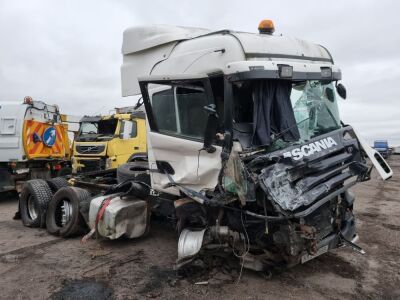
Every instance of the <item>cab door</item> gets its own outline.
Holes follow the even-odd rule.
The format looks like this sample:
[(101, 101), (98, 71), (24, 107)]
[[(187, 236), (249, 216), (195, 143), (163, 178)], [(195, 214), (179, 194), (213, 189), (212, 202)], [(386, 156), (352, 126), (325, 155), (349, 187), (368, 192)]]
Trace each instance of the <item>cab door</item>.
[(179, 195), (178, 189), (174, 187), (166, 187), (172, 180), (179, 185), (198, 191), (205, 189), (214, 189), (217, 184), (218, 176), (221, 166), (220, 157), (221, 147), (217, 146), (213, 147), (213, 151), (207, 151), (203, 149), (204, 137), (208, 116), (204, 107), (214, 103), (210, 82), (207, 77), (198, 78), (198, 77), (170, 79), (165, 80), (155, 77), (149, 77), (148, 79), (140, 80), (140, 84), (146, 110), (149, 128), (148, 133), (148, 155), (151, 172), (152, 187), (157, 190)]

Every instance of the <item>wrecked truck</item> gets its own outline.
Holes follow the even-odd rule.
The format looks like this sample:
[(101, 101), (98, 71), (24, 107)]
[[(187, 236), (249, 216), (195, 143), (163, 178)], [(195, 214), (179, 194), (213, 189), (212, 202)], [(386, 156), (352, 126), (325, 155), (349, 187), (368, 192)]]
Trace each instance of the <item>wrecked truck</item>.
[[(341, 73), (328, 50), (322, 46), (294, 38), (274, 34), (273, 21), (266, 20), (260, 23), (258, 34), (230, 30), (212, 31), (204, 29), (158, 25), (128, 28), (124, 33), (123, 40), (122, 90), (123, 96), (142, 94), (148, 122), (148, 168), (145, 172), (150, 176), (150, 185), (135, 183), (136, 195), (141, 194), (139, 217), (131, 216), (130, 233), (136, 225), (140, 230), (128, 236), (137, 237), (149, 231), (142, 224), (149, 226), (149, 212), (168, 215), (175, 220), (179, 234), (177, 266), (183, 266), (195, 258), (208, 253), (229, 252), (240, 258), (243, 267), (259, 271), (265, 270), (272, 265), (291, 266), (305, 262), (332, 249), (349, 246), (363, 254), (363, 249), (357, 246), (356, 219), (353, 212), (355, 198), (349, 189), (356, 184), (368, 180), (373, 165), (385, 181), (393, 172), (383, 158), (363, 141), (352, 126), (346, 124), (340, 119), (338, 107), (339, 97), (346, 98), (346, 88), (340, 83)], [(104, 197), (95, 203), (103, 203)], [(148, 197), (142, 197), (147, 190)]]

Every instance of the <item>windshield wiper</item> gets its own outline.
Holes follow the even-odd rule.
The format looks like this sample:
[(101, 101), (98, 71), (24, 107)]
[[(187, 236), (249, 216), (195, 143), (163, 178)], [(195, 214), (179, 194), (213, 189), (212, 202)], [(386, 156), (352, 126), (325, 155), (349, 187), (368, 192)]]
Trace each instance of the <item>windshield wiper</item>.
[(271, 144), (273, 143), (280, 137), (285, 133), (292, 129), (292, 128), (296, 127), (305, 121), (309, 120), (311, 118), (309, 117), (305, 119), (304, 119), (289, 127), (279, 133), (275, 135), (276, 134), (272, 134), (271, 139)]

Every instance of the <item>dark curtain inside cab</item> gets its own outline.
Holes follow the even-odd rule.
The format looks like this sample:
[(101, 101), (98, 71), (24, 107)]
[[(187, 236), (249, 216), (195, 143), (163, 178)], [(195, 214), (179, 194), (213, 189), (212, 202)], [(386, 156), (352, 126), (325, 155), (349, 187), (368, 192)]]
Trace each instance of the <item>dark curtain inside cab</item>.
[(253, 117), (253, 137), (252, 142), (253, 146), (267, 145), (271, 145), (271, 135), (281, 133), (280, 138), (288, 142), (297, 141), (300, 137), (290, 99), (291, 87), (292, 86), (290, 81), (278, 80), (262, 80), (254, 83), (255, 85), (253, 95), (254, 106)]

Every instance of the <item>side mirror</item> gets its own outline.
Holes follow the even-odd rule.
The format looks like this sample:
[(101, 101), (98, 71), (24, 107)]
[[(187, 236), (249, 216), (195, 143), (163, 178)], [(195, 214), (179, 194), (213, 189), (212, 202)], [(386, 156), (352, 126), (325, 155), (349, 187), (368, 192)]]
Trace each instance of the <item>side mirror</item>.
[(343, 84), (339, 83), (340, 84), (336, 84), (336, 88), (337, 92), (341, 98), (346, 99), (347, 94), (346, 89)]
[(213, 153), (217, 150), (216, 149), (212, 144), (215, 138), (217, 132), (218, 126), (218, 115), (216, 109), (216, 105), (214, 104), (209, 104), (211, 105), (204, 106), (204, 108), (208, 115), (205, 133), (204, 136), (204, 141), (203, 148), (201, 148), (205, 150), (209, 153)]

